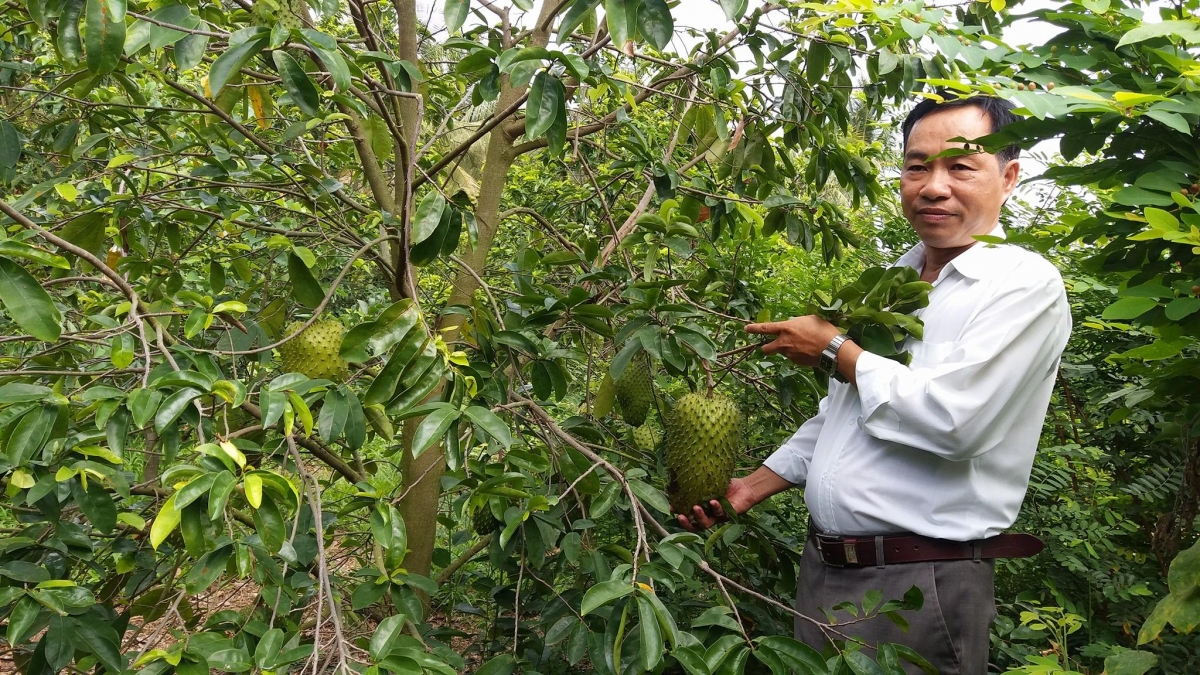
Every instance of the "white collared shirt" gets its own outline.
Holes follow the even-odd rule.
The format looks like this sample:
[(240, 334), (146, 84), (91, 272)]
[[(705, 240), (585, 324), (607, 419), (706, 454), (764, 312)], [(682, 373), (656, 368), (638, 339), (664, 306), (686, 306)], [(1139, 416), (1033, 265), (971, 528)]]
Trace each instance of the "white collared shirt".
[[(1023, 500), (1062, 353), (1071, 329), (1070, 308), (1058, 269), (1037, 254), (1011, 245), (992, 246), (978, 243), (948, 263), (934, 283), (929, 306), (917, 313), (924, 320), (924, 339), (906, 344), (914, 359), (908, 367), (865, 351), (856, 365), (857, 386), (832, 381), (818, 411), (764, 463), (788, 482), (805, 486), (805, 501), (817, 527), (834, 534), (859, 535), (906, 531), (932, 537), (963, 541), (994, 536), (1014, 523)], [(895, 263), (921, 269), (924, 245), (918, 244)], [(1004, 236), (999, 226), (990, 234)]]

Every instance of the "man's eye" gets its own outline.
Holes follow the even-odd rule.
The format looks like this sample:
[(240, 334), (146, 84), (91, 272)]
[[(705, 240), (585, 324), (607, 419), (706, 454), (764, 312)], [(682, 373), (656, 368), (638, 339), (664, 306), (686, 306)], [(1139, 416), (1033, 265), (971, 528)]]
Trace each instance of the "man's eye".
[(917, 171), (923, 171), (928, 168), (922, 164), (914, 164), (906, 167), (906, 171), (912, 172)]
[(955, 164), (952, 168), (955, 170), (973, 170), (972, 166), (966, 164), (958, 163), (960, 164)]

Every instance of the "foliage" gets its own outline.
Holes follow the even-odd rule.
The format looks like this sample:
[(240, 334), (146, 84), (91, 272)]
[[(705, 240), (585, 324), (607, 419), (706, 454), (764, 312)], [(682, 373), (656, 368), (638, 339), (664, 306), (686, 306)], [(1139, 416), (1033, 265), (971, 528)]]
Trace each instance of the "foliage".
[[(1012, 238), (1054, 257), (1071, 286), (1078, 324), (1022, 523), (1051, 540), (1046, 557), (1000, 565), (1000, 596), (1087, 631), (1088, 639), (1046, 638), (1037, 621), (997, 623), (996, 652), (1003, 666), (1181, 672), (1195, 665), (1192, 525), (1200, 508), (1200, 448), (1194, 439), (1197, 316), (1196, 89), (1194, 0), (1159, 24), (1117, 1), (1066, 3), (1034, 14), (1065, 29), (1046, 47), (1012, 48), (1001, 41), (1004, 2), (940, 8), (917, 3), (721, 4), (733, 30), (686, 36), (662, 0), (482, 3), (445, 2), (445, 34), (419, 24), (415, 2), (29, 0), (0, 8), (0, 178), (1, 476), (0, 607), (8, 653), (21, 671), (245, 672), (303, 668), (405, 673), (594, 670), (604, 673), (897, 672), (920, 657), (897, 645), (822, 655), (788, 638), (803, 511), (784, 498), (702, 536), (667, 530), (666, 471), (658, 451), (629, 443), (629, 429), (602, 409), (601, 382), (646, 356), (657, 364), (658, 407), (706, 385), (721, 389), (745, 411), (748, 469), (814, 409), (824, 383), (792, 364), (755, 356), (740, 326), (849, 301), (913, 240), (884, 181), (896, 147), (875, 123), (920, 91), (991, 91), (1018, 101), (1029, 118), (995, 141), (1059, 138), (1066, 161), (1044, 175), (1061, 188), (1053, 205), (1008, 216), (1031, 226)], [(286, 371), (273, 355), (328, 318), (347, 327), (329, 380)], [(864, 618), (902, 620), (919, 598), (852, 598)], [(879, 351), (919, 333), (894, 306)], [(491, 512), (494, 532), (472, 532), (472, 518)]]

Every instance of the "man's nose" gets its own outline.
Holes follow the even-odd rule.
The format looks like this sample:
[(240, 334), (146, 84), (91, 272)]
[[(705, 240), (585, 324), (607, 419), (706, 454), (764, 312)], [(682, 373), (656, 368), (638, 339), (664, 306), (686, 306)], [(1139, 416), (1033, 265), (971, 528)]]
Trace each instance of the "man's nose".
[(936, 168), (932, 168), (929, 173), (927, 179), (922, 186), (920, 193), (921, 198), (932, 200), (944, 199), (950, 197), (950, 183), (948, 174), (946, 171)]

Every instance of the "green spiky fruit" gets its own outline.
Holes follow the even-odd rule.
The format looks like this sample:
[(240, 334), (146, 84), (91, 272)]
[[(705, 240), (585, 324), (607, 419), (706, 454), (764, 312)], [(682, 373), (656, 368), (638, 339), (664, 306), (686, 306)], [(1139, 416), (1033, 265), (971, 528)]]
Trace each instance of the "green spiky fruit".
[(643, 425), (650, 410), (654, 403), (653, 378), (649, 357), (643, 352), (634, 358), (626, 367), (619, 378), (615, 382), (615, 395), (623, 420), (631, 426), (638, 427)]
[(658, 434), (654, 428), (646, 424), (633, 429), (632, 433), (632, 437), (634, 444), (639, 450), (648, 451), (653, 451), (658, 444), (659, 440)]
[(485, 505), (472, 516), (472, 528), (475, 533), (480, 536), (484, 536), (497, 530), (499, 523), (493, 515), (489, 506)]
[[(283, 372), (298, 372), (314, 379), (328, 379), (336, 382), (344, 380), (348, 374), (348, 363), (339, 356), (345, 330), (343, 325), (335, 319), (324, 319), (314, 323), (298, 335), (279, 347), (280, 362)], [(296, 331), (303, 323), (296, 322), (288, 326), (284, 334), (289, 335)]]
[(737, 459), (743, 450), (742, 415), (736, 404), (728, 397), (718, 394), (691, 393), (680, 398), (667, 417), (664, 460), (669, 473), (667, 491), (673, 513), (689, 513), (692, 506), (722, 497), (727, 491)]

